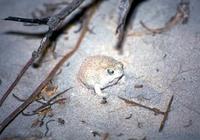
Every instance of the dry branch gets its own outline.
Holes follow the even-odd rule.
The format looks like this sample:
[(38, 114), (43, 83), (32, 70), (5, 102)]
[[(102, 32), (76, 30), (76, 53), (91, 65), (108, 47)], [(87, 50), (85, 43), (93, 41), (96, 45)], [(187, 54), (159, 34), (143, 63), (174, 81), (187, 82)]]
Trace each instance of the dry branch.
[(8, 89), (4, 94), (2, 98), (0, 100), (0, 107), (1, 107), (3, 103), (6, 99), (7, 97), (11, 92), (17, 84), (23, 75), (30, 66), (31, 64), (32, 66), (33, 61), (32, 57), (25, 65), (17, 76), (13, 83), (11, 85)]
[(48, 31), (45, 35), (43, 39), (42, 39), (39, 47), (37, 51), (35, 51), (32, 53), (32, 57), (30, 59), (22, 69), (19, 74), (15, 80), (4, 94), (1, 100), (0, 101), (0, 108), (1, 106), (7, 97), (11, 92), (17, 84), (23, 75), (30, 66), (30, 65), (39, 66), (42, 59), (45, 54), (46, 51), (50, 45), (52, 41), (53, 40), (51, 40), (54, 33), (56, 31), (60, 28), (64, 19), (82, 4), (85, 0), (73, 0), (73, 1), (66, 6), (66, 7), (57, 14), (53, 16), (45, 18), (37, 19), (30, 19), (15, 17), (9, 17), (4, 19), (7, 20), (8, 20), (20, 22), (30, 23), (45, 24), (49, 26), (49, 30)]
[(66, 53), (62, 59), (57, 63), (51, 71), (46, 78), (37, 88), (27, 100), (23, 103), (14, 111), (0, 124), (0, 135), (6, 127), (15, 119), (18, 115), (32, 103), (39, 94), (46, 84), (48, 84), (50, 80), (54, 77), (59, 69), (65, 62), (67, 60), (75, 53), (80, 46), (81, 43), (88, 30), (88, 26), (89, 22), (90, 21), (93, 14), (95, 12), (96, 6), (94, 6), (94, 7), (87, 12), (86, 11), (87, 16), (83, 26), (83, 28), (80, 34), (80, 36), (74, 48), (70, 52)]

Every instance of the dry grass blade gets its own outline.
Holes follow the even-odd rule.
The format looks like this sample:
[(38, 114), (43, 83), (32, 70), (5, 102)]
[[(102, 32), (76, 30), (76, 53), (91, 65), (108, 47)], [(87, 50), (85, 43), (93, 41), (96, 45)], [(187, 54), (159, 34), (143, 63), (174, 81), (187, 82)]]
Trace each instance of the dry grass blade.
[(168, 117), (168, 113), (170, 112), (171, 104), (172, 106), (173, 97), (174, 96), (172, 96), (167, 107), (167, 109), (165, 113), (164, 114), (163, 120), (162, 121), (160, 125), (159, 131), (160, 133), (163, 129), (165, 123)]
[(164, 112), (163, 112), (156, 108), (152, 108), (141, 104), (133, 101), (131, 100), (126, 99), (122, 97), (117, 96), (119, 97), (118, 98), (122, 100), (126, 103), (134, 106), (138, 106), (149, 110), (154, 112), (156, 114), (154, 115), (160, 114), (164, 115)]

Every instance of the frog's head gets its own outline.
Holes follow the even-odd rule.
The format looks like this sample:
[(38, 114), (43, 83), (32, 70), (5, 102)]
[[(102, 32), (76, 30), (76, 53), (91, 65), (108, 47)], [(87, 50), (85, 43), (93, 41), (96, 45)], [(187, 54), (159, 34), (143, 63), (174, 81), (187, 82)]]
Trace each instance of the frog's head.
[(121, 78), (124, 74), (124, 66), (121, 62), (117, 61), (117, 62), (111, 64), (113, 65), (108, 65), (108, 66), (104, 71), (104, 77), (105, 77), (104, 81), (106, 84), (106, 86), (109, 86), (117, 83)]

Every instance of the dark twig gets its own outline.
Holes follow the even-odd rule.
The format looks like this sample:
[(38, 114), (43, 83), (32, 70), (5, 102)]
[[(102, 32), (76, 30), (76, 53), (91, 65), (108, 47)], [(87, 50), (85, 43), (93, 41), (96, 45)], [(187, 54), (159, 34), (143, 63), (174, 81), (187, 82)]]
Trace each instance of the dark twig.
[(50, 109), (52, 105), (53, 105), (62, 101), (66, 101), (66, 98), (60, 98), (62, 99), (58, 99), (54, 101), (51, 103), (47, 102), (47, 103), (41, 106), (34, 110), (32, 114), (37, 114), (46, 110)]
[(24, 102), (25, 100), (26, 99), (22, 99), (17, 96), (14, 94), (12, 94), (14, 98), (21, 102)]
[[(22, 99), (17, 96), (14, 94), (12, 94), (14, 98), (21, 102), (27, 101), (24, 99)], [(44, 105), (45, 104), (47, 104), (39, 100), (34, 100), (37, 102)]]
[[(27, 63), (21, 71), (15, 80), (3, 96), (1, 100), (0, 101), (0, 106), (1, 106), (7, 97), (19, 81), (25, 72), (33, 62), (36, 67), (41, 62), (41, 58), (43, 57), (45, 52), (47, 48), (50, 44), (51, 40), (50, 39), (53, 34), (54, 31), (58, 29), (61, 25), (60, 24), (64, 19), (67, 16), (74, 10), (78, 7), (80, 6), (80, 4), (85, 0), (75, 0), (71, 3), (59, 13), (49, 18), (36, 19), (29, 19), (14, 17), (9, 17), (4, 20), (11, 20), (21, 22), (25, 22), (34, 23), (38, 22), (38, 24), (43, 23), (47, 24), (49, 26), (49, 30), (45, 36), (42, 40), (40, 46), (37, 51), (34, 51), (32, 57)], [(48, 21), (46, 20), (48, 19)]]
[(51, 71), (48, 75), (47, 77), (37, 88), (27, 100), (23, 103), (14, 111), (0, 124), (0, 135), (6, 127), (15, 119), (18, 115), (32, 103), (39, 94), (44, 87), (44, 86), (48, 84), (51, 79), (52, 81), (52, 79), (59, 69), (65, 62), (67, 60), (75, 53), (80, 46), (81, 42), (82, 42), (84, 37), (88, 30), (88, 25), (90, 20), (92, 16), (95, 11), (96, 7), (94, 7), (85, 14), (88, 14), (87, 19), (85, 21), (82, 31), (78, 40), (73, 50), (72, 50), (64, 55), (63, 57), (56, 65)]
[(93, 131), (91, 132), (94, 137), (99, 136), (101, 136), (101, 134), (97, 131)]
[(36, 102), (44, 105), (45, 103), (46, 105), (46, 103), (40, 100), (35, 100)]
[(170, 112), (171, 104), (172, 106), (173, 97), (174, 96), (172, 96), (167, 107), (167, 109), (165, 113), (164, 114), (163, 120), (162, 121), (160, 125), (159, 132), (161, 132), (162, 131), (166, 121), (168, 117), (168, 113)]
[(54, 100), (55, 100), (55, 99), (63, 94), (73, 88), (71, 87), (59, 93), (50, 99), (47, 103), (51, 104), (49, 103)]
[[(67, 98), (63, 98), (55, 100), (55, 99), (63, 94), (72, 88), (72, 87), (69, 88), (59, 93), (55, 96), (50, 99), (50, 100), (45, 103), (41, 102), (37, 100), (34, 100), (42, 104), (43, 105), (39, 107), (33, 111), (31, 112), (33, 113), (28, 113), (22, 112), (22, 115), (27, 116), (32, 116), (44, 111), (45, 110), (49, 109), (50, 107), (51, 109), (51, 106), (62, 101), (65, 101), (66, 99)], [(13, 93), (13, 97), (14, 97), (18, 100), (22, 102), (26, 101), (27, 100), (21, 99), (14, 94)], [(56, 101), (53, 101), (54, 100)]]
[(22, 115), (25, 116), (33, 116), (37, 114), (38, 113), (32, 112), (34, 113), (26, 113), (23, 111), (22, 110)]
[(42, 40), (40, 46), (37, 51), (34, 51), (33, 53), (34, 58), (35, 56), (34, 65), (34, 66), (38, 67), (40, 64), (41, 60), (45, 54), (46, 51), (48, 47), (51, 43), (51, 38), (53, 35), (53, 33), (61, 27), (63, 20), (84, 2), (84, 0), (74, 0), (70, 3), (62, 10), (57, 14), (49, 18), (48, 22), (47, 23), (48, 27), (49, 25), (49, 30), (46, 34), (44, 38)]
[(187, 22), (189, 18), (190, 12), (189, 5), (189, 1), (187, 0), (182, 0), (177, 7), (177, 11), (175, 15), (172, 17), (170, 19), (165, 25), (165, 26), (160, 28), (154, 29), (150, 28), (147, 26), (141, 21), (140, 22), (141, 25), (148, 31), (153, 34), (153, 35), (158, 34), (165, 32), (169, 30), (173, 27), (177, 25), (178, 23), (182, 23), (183, 24), (187, 23)]
[(3, 96), (0, 100), (0, 108), (4, 102), (5, 101), (7, 97), (11, 92), (17, 84), (23, 75), (33, 62), (33, 61), (32, 57), (25, 65), (20, 72), (17, 77), (8, 89), (4, 94)]
[[(15, 80), (3, 96), (0, 101), (0, 108), (1, 106), (7, 97), (11, 92), (17, 84), (23, 75), (30, 66), (30, 65), (39, 66), (42, 59), (49, 45), (50, 47), (51, 43), (51, 39), (53, 35), (53, 33), (61, 27), (63, 20), (77, 8), (86, 0), (74, 0), (69, 4), (62, 10), (57, 14), (51, 17), (39, 19), (28, 19), (16, 17), (9, 17), (4, 19), (7, 20), (12, 20), (20, 22), (29, 22), (34, 23), (38, 22), (38, 24), (41, 23), (45, 23), (49, 26), (49, 30), (41, 41), (40, 45), (37, 51), (35, 51), (32, 53), (32, 57), (30, 59), (23, 68), (20, 72)], [(49, 19), (48, 20), (48, 21), (45, 20)]]
[(47, 135), (49, 131), (49, 129), (48, 125), (50, 122), (54, 122), (56, 120), (53, 119), (48, 121), (47, 121), (45, 125), (46, 127), (46, 131), (44, 136), (48, 136)]
[(41, 122), (39, 126), (41, 127), (44, 123), (44, 120), (47, 116), (47, 114), (44, 114), (41, 119)]
[(38, 108), (33, 111), (33, 114), (38, 114), (46, 110), (47, 110), (51, 109), (51, 105), (50, 104), (46, 104)]
[(17, 22), (32, 23), (36, 23), (40, 25), (44, 24), (45, 25), (46, 25), (49, 19), (50, 18), (43, 18), (39, 19), (39, 18), (32, 19), (17, 17), (13, 17), (11, 16), (4, 19), (5, 20), (16, 21)]
[(130, 119), (132, 116), (132, 114), (128, 115), (130, 116), (125, 117), (125, 119)]
[(164, 115), (163, 120), (162, 119), (160, 127), (159, 130), (160, 133), (163, 129), (165, 123), (168, 117), (168, 112), (169, 114), (171, 106), (173, 99), (173, 95), (171, 98), (167, 107), (167, 108), (166, 112), (163, 112), (156, 108), (153, 108), (146, 106), (143, 105), (135, 102), (131, 100), (126, 99), (122, 97), (118, 97), (120, 96), (117, 97), (125, 102), (125, 103), (130, 104), (134, 106), (138, 106), (149, 110), (154, 112), (156, 114), (154, 115), (159, 114), (160, 114)]
[(134, 106), (138, 106), (149, 110), (154, 112), (156, 114), (154, 115), (160, 114), (164, 115), (166, 113), (164, 112), (163, 112), (156, 108), (152, 108), (141, 104), (139, 103), (137, 103), (131, 100), (126, 99), (122, 97), (118, 96), (118, 98), (122, 100), (126, 103)]

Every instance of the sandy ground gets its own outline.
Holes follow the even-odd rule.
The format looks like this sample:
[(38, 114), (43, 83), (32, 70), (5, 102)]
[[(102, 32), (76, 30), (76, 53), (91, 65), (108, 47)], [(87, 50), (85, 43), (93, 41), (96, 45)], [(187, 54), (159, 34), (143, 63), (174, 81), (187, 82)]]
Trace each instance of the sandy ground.
[[(108, 139), (119, 140), (135, 139), (140, 140), (145, 138), (148, 140), (200, 140), (200, 71), (200, 18), (199, 14), (200, 0), (190, 0), (190, 18), (188, 23), (184, 25), (179, 24), (171, 30), (162, 34), (153, 36), (147, 35), (135, 37), (131, 36), (127, 37), (124, 46), (124, 52), (121, 56), (113, 47), (116, 42), (115, 30), (117, 26), (117, 9), (118, 1), (114, 0), (103, 1), (90, 22), (90, 27), (95, 34), (88, 33), (82, 43), (79, 49), (61, 68), (61, 73), (53, 79), (54, 84), (58, 86), (58, 92), (73, 86), (73, 89), (67, 92), (65, 96), (68, 100), (64, 106), (54, 105), (53, 110), (54, 114), (53, 118), (46, 118), (45, 122), (51, 119), (58, 120), (56, 119), (61, 118), (65, 120), (65, 124), (61, 125), (56, 121), (49, 123), (49, 128), (48, 139), (65, 140), (73, 140), (102, 139), (104, 134), (109, 133)], [(9, 34), (10, 31), (20, 32), (37, 33), (43, 32), (48, 29), (44, 26), (24, 26), (20, 23), (5, 21), (0, 21), (0, 94), (0, 98), (31, 55), (32, 51), (37, 49), (41, 38), (28, 37), (17, 34)], [(102, 54), (110, 56), (121, 61), (125, 64), (125, 79), (120, 81), (117, 85), (111, 87), (103, 90), (111, 95), (106, 105), (99, 104), (99, 99), (92, 94), (93, 91), (82, 88), (77, 84), (76, 77), (78, 70), (83, 59), (92, 54)], [(37, 69), (30, 68), (17, 86), (12, 92), (22, 98), (27, 98), (47, 75), (47, 74), (64, 54), (73, 48), (75, 44), (79, 34), (73, 32), (79, 28), (79, 24), (76, 24), (58, 38), (56, 52), (58, 57), (55, 60), (50, 54), (46, 59), (41, 68)], [(131, 22), (131, 26), (128, 30), (129, 33), (144, 30), (138, 22), (142, 20), (151, 27), (160, 27), (164, 25), (169, 18), (175, 14), (177, 5), (179, 0), (151, 0), (140, 3), (137, 8)], [(31, 17), (31, 12), (37, 9), (44, 10), (43, 3), (50, 3), (54, 0), (0, 0), (0, 19), (10, 16)], [(5, 130), (1, 135), (0, 139), (7, 137), (29, 137), (33, 136), (38, 137), (44, 136), (46, 130), (45, 126), (33, 128), (31, 128), (31, 124), (38, 116), (27, 117), (19, 115)], [(128, 106), (121, 100), (116, 97), (119, 95), (146, 105), (151, 107), (155, 107), (165, 111), (171, 96), (174, 95), (174, 99), (168, 119), (162, 132), (158, 132), (159, 127), (163, 116), (159, 115), (155, 116), (153, 112), (136, 106)], [(0, 121), (7, 117), (9, 113), (15, 109), (21, 103), (11, 96), (9, 97), (0, 109)], [(39, 105), (35, 102), (25, 111), (30, 111)], [(91, 131), (97, 131), (103, 135), (94, 137)], [(142, 84), (144, 88), (133, 88), (137, 84)], [(130, 116), (131, 114), (131, 119), (125, 119)]]

